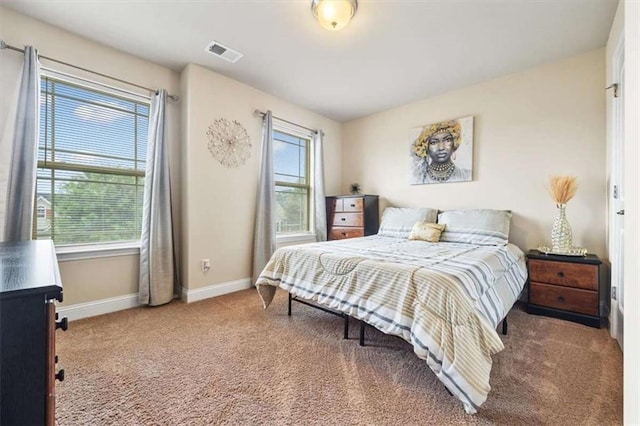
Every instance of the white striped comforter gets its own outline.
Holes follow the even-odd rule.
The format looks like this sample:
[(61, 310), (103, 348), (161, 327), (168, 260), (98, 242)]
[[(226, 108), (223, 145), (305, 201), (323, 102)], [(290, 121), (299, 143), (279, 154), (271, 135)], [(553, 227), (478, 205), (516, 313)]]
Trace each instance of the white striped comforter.
[(296, 296), (345, 313), (368, 323), (388, 334), (396, 335), (411, 343), (417, 356), (425, 360), (430, 368), (452, 393), (461, 400), (467, 413), (475, 413), (490, 391), (489, 379), (492, 362), (491, 356), (505, 348), (495, 329), (517, 299), (526, 281), (526, 268), (522, 251), (512, 244), (505, 246), (482, 246), (452, 243), (435, 243), (377, 236), (285, 247), (276, 251), (257, 280), (256, 285), (266, 308), (271, 302), (278, 286)]

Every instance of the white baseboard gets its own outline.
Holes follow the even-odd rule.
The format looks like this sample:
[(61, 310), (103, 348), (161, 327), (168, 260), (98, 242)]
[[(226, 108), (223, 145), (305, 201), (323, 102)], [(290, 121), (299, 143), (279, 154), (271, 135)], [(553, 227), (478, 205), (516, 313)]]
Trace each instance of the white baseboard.
[[(138, 300), (138, 293), (132, 294), (83, 303), (66, 306), (59, 306), (56, 310), (62, 318), (65, 316), (71, 321), (109, 313), (141, 306)], [(189, 290), (183, 287), (181, 293), (182, 300), (189, 303), (201, 300), (251, 288), (252, 284), (250, 278), (238, 280), (217, 284), (192, 290)]]
[(196, 289), (190, 290), (183, 287), (182, 290), (182, 300), (188, 303), (206, 299), (251, 288), (252, 284), (250, 277), (244, 279), (216, 284)]
[(138, 302), (138, 293), (104, 299), (91, 302), (77, 304), (66, 306), (60, 306), (55, 309), (61, 317), (66, 316), (70, 322), (71, 321), (95, 316), (140, 306)]

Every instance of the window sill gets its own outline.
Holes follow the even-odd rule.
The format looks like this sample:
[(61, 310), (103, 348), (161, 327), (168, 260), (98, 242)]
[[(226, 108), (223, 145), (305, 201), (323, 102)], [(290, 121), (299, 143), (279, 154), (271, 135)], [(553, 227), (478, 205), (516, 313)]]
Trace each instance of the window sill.
[(301, 233), (299, 234), (285, 234), (276, 236), (276, 240), (277, 244), (290, 244), (299, 243), (316, 242), (316, 234), (308, 233)]
[(129, 241), (127, 242), (101, 244), (77, 245), (71, 245), (56, 247), (57, 258), (60, 262), (109, 257), (135, 255), (139, 255), (140, 249), (140, 241)]

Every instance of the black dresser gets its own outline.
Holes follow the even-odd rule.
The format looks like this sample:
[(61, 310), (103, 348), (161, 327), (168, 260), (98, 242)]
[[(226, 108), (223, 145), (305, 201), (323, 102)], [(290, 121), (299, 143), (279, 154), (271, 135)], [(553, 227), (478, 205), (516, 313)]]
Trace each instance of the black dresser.
[(55, 379), (64, 380), (64, 370), (56, 371), (55, 332), (57, 328), (67, 329), (67, 318), (56, 323), (55, 301), (62, 301), (62, 286), (54, 246), (50, 240), (41, 240), (10, 243), (0, 243), (0, 278), (1, 282), (0, 301), (0, 425), (53, 425), (55, 421)]

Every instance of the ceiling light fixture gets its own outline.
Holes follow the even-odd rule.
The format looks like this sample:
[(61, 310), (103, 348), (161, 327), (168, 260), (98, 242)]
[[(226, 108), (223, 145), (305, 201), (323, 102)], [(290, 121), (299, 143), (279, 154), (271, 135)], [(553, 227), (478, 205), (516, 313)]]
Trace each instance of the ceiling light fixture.
[(332, 31), (336, 31), (345, 27), (350, 21), (354, 15), (357, 9), (357, 0), (312, 0), (311, 9), (314, 16), (323, 28)]

